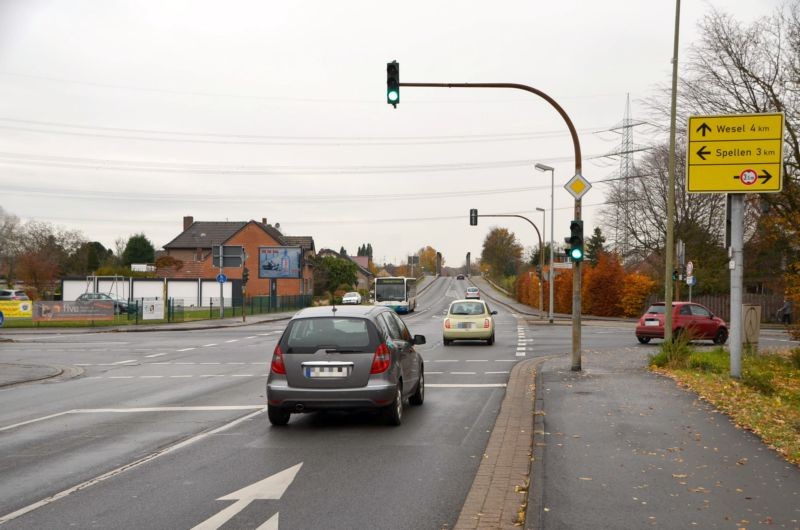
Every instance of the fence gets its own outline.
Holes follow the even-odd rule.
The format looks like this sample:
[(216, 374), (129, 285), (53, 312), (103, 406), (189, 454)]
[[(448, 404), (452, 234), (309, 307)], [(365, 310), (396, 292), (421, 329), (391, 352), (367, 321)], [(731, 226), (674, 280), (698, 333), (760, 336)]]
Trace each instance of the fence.
[[(778, 322), (776, 315), (778, 310), (782, 307), (784, 300), (782, 295), (768, 294), (743, 293), (742, 298), (743, 305), (756, 305), (761, 306), (761, 323), (771, 323)], [(710, 295), (692, 296), (692, 301), (707, 307), (712, 311), (712, 313), (726, 321), (730, 321), (730, 294), (724, 295)], [(645, 309), (652, 303), (663, 301), (663, 294), (655, 294), (648, 297)]]

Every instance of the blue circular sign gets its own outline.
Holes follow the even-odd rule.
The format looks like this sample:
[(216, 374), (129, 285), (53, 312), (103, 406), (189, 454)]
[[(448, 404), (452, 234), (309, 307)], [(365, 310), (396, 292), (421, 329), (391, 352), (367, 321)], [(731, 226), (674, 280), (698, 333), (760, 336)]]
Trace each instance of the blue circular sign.
[(227, 276), (223, 273), (221, 273), (217, 275), (216, 279), (218, 283), (225, 283), (227, 280)]
[(4, 316), (2, 311), (0, 311), (0, 326), (1, 328), (4, 322)]

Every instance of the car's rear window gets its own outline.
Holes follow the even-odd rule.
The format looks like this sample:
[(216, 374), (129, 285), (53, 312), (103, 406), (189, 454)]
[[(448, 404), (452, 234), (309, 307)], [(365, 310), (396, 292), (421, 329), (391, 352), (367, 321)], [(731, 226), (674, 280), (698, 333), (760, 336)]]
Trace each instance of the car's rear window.
[(483, 304), (479, 302), (459, 302), (453, 304), (450, 309), (450, 315), (481, 315), (485, 313), (485, 309)]
[(370, 346), (376, 336), (374, 332), (370, 332), (370, 327), (367, 320), (359, 318), (318, 317), (294, 320), (290, 324), (286, 337), (287, 353), (312, 353), (322, 349), (370, 351)]
[(651, 305), (646, 312), (647, 313), (665, 314), (665, 306), (663, 305)]

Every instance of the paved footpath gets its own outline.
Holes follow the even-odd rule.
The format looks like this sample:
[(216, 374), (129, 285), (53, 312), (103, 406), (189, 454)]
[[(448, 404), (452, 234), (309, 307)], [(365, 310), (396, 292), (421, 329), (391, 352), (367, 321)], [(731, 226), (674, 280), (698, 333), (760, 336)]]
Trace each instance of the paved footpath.
[[(800, 468), (789, 463), (750, 432), (737, 428), (726, 415), (719, 413), (693, 393), (678, 387), (673, 380), (649, 372), (647, 350), (634, 346), (611, 352), (593, 352), (590, 344), (583, 343), (582, 372), (572, 372), (570, 356), (563, 353), (543, 360), (537, 367), (533, 464), (525, 527), (532, 529), (640, 529), (644, 528), (705, 529), (800, 528)], [(536, 312), (492, 290), (487, 283), (476, 277), (473, 281), (488, 294), (523, 314)]]

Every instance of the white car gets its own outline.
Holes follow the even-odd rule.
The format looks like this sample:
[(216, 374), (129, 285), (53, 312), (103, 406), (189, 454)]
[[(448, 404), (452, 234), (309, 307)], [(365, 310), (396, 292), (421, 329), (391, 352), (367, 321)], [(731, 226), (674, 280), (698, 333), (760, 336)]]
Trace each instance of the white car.
[(476, 287), (468, 287), (465, 292), (465, 299), (479, 299), (480, 297), (480, 293), (478, 288)]
[(342, 304), (348, 304), (359, 305), (362, 303), (362, 299), (361, 295), (357, 292), (347, 292), (342, 298)]

